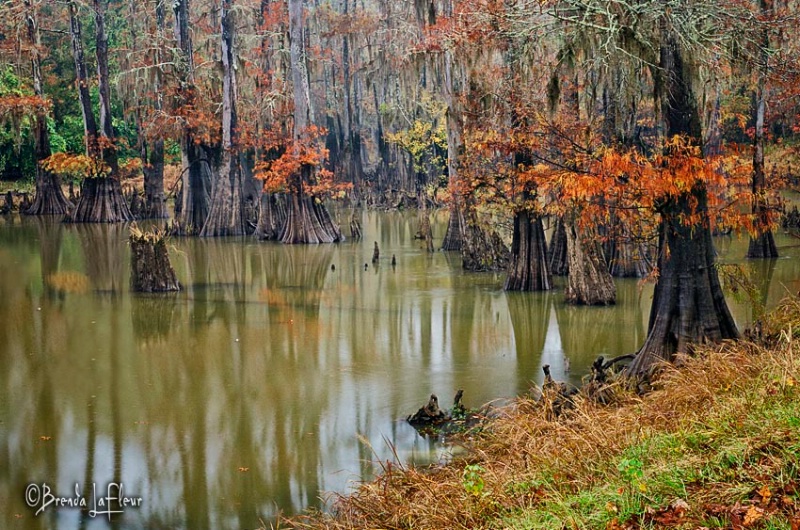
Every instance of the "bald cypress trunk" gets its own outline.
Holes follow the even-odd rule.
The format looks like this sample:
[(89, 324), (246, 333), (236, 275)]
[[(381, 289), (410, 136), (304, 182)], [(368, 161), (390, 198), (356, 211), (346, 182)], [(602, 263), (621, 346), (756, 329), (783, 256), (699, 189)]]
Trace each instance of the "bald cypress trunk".
[[(655, 288), (649, 321), (648, 334), (644, 344), (627, 370), (634, 376), (647, 376), (659, 362), (672, 360), (676, 353), (689, 353), (692, 344), (736, 338), (738, 331), (726, 303), (714, 263), (715, 259), (705, 185), (699, 182), (690, 191), (665, 199), (660, 207), (661, 219), (658, 262), (659, 276)], [(676, 36), (668, 34), (661, 48), (660, 69), (664, 76), (662, 89), (668, 136), (685, 135), (699, 145), (702, 138), (699, 116), (691, 85), (691, 75)], [(684, 222), (693, 212), (700, 213), (700, 220), (692, 225)]]
[(552, 288), (552, 283), (547, 261), (547, 249), (543, 226), (541, 218), (531, 214), (525, 210), (515, 213), (510, 262), (504, 288), (508, 291), (537, 291), (548, 290)]
[(612, 223), (606, 244), (604, 246), (604, 252), (611, 276), (625, 278), (642, 278), (647, 276), (652, 270), (650, 249), (649, 244), (636, 238), (628, 227), (620, 223), (616, 218)]
[(616, 300), (616, 287), (608, 270), (599, 240), (595, 234), (588, 234), (582, 233), (575, 222), (565, 222), (565, 226), (569, 272), (568, 283), (565, 294), (567, 303), (579, 305), (613, 305)]
[(278, 240), (282, 229), (285, 225), (286, 221), (286, 206), (284, 197), (269, 193), (263, 193), (260, 199), (260, 206), (259, 219), (256, 231), (256, 235), (259, 239), (266, 240)]
[(553, 234), (548, 248), (547, 261), (549, 269), (552, 275), (561, 276), (566, 276), (568, 272), (567, 247), (567, 238), (565, 224), (562, 217), (557, 218)]
[[(165, 154), (164, 139), (147, 140), (142, 133), (140, 143), (142, 154), (142, 160), (146, 162), (143, 172), (144, 176), (144, 208), (138, 217), (150, 219), (161, 219), (169, 217), (164, 190), (164, 173), (165, 163), (164, 158)], [(157, 36), (159, 45), (156, 46), (156, 61), (159, 65), (163, 59), (160, 44), (163, 40), (166, 14), (164, 0), (158, 0), (155, 7)], [(155, 99), (154, 106), (157, 111), (161, 111), (163, 106), (160, 77), (157, 76), (154, 82)], [(136, 1), (131, 0), (131, 5), (135, 7)]]
[[(288, 244), (303, 243), (328, 243), (342, 241), (342, 236), (338, 226), (334, 223), (323, 203), (315, 197), (309, 194), (306, 189), (314, 177), (313, 168), (306, 166), (290, 177), (286, 206), (286, 221), (279, 237), (280, 241)], [(303, 17), (303, 0), (289, 0), (290, 61), (293, 87), (294, 111), (294, 136), (296, 141), (302, 141), (308, 130), (309, 125), (313, 124), (313, 109), (310, 98), (304, 36), (305, 28)]]
[[(190, 124), (185, 123), (180, 140), (181, 145), (182, 175), (181, 180), (180, 207), (176, 206), (176, 232), (185, 235), (197, 235), (205, 223), (210, 207), (210, 199), (212, 173), (208, 146), (198, 141)], [(189, 13), (189, 0), (175, 0), (172, 5), (175, 18), (174, 31), (180, 54), (178, 69), (179, 80), (178, 95), (184, 107), (191, 108), (196, 102), (196, 88), (194, 82), (193, 48), (191, 39)]]
[(499, 271), (507, 269), (509, 262), (509, 251), (506, 245), (495, 231), (486, 227), (486, 223), (480, 220), (474, 206), (467, 205), (464, 209), (464, 216), (460, 221), (462, 229), (462, 239), (461, 249), (462, 265), (465, 270), (474, 272), (483, 271)]
[(463, 146), (462, 141), (462, 128), (461, 117), (457, 105), (452, 52), (446, 50), (444, 62), (444, 91), (447, 108), (446, 118), (447, 122), (447, 164), (449, 185), (451, 190), (450, 215), (448, 226), (442, 246), (442, 250), (449, 251), (455, 251), (462, 250), (463, 240), (465, 229), (462, 207), (460, 193), (458, 184), (459, 180), (459, 158)]
[(83, 118), (87, 153), (91, 158), (104, 161), (110, 174), (83, 179), (80, 201), (64, 220), (71, 222), (96, 222), (105, 223), (131, 221), (133, 217), (122, 194), (111, 116), (110, 94), (108, 64), (108, 45), (104, 21), (106, 5), (100, 0), (94, 0), (96, 54), (98, 73), (98, 87), (100, 103), (100, 125), (99, 129), (91, 106), (88, 77), (83, 46), (81, 26), (75, 2), (70, 2), (69, 6), (73, 56), (76, 68), (76, 80)]
[[(35, 181), (36, 189), (34, 201), (30, 208), (23, 212), (30, 215), (64, 215), (73, 205), (65, 196), (61, 187), (61, 180), (57, 175), (48, 171), (42, 167), (41, 162), (52, 154), (47, 124), (47, 112), (42, 108), (36, 114), (33, 125), (35, 143), (36, 177)], [(34, 94), (40, 98), (44, 98), (42, 78), (40, 52), (41, 42), (36, 11), (31, 0), (24, 0), (26, 11), (26, 25), (28, 41), (31, 46), (31, 60)]]
[(143, 232), (136, 228), (132, 228), (130, 233), (129, 240), (131, 251), (131, 290), (135, 292), (145, 292), (149, 293), (177, 291), (181, 289), (174, 270), (171, 265), (168, 254), (167, 243), (165, 234), (161, 232)]
[(163, 180), (165, 163), (164, 160), (164, 140), (156, 140), (150, 144), (150, 149), (145, 151), (143, 159), (147, 160), (147, 165), (143, 168), (144, 178), (144, 208), (140, 218), (157, 219), (169, 218), (164, 190)]
[[(755, 218), (756, 236), (750, 238), (749, 246), (747, 254), (747, 258), (778, 258), (778, 252), (768, 220), (768, 208), (765, 197), (766, 187), (766, 180), (764, 164), (764, 130), (767, 82), (769, 37), (765, 28), (762, 38), (762, 49), (761, 58), (763, 62), (756, 91), (756, 112), (753, 160), (752, 191), (754, 198), (752, 209)], [(766, 1), (760, 1), (762, 12), (767, 10)]]
[(201, 237), (232, 236), (245, 235), (245, 226), (242, 207), (243, 197), (242, 177), (236, 142), (237, 115), (236, 108), (237, 87), (234, 66), (235, 55), (234, 50), (235, 27), (232, 12), (232, 0), (223, 0), (221, 8), (221, 39), (223, 74), (222, 133), (222, 148), (221, 163), (212, 187), (211, 209), (200, 233)]

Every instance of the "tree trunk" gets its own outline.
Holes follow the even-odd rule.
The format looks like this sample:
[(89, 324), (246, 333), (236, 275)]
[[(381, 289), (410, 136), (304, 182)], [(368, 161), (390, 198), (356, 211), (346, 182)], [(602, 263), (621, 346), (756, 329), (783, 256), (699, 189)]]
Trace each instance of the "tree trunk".
[(551, 237), (551, 241), (548, 247), (547, 261), (549, 270), (552, 275), (562, 276), (566, 276), (569, 271), (567, 256), (567, 237), (565, 225), (563, 218), (557, 218), (553, 234)]
[(163, 179), (164, 173), (164, 141), (160, 139), (152, 142), (149, 152), (142, 157), (148, 162), (143, 170), (144, 176), (144, 207), (140, 217), (144, 219), (161, 219), (170, 217), (167, 210)]
[(90, 83), (88, 77), (82, 38), (82, 30), (75, 0), (69, 2), (70, 28), (72, 50), (76, 71), (76, 84), (82, 113), (84, 128), (84, 139), (86, 151), (89, 156), (97, 156), (97, 142), (98, 130), (96, 120), (92, 109), (89, 88)]
[(424, 241), (426, 250), (429, 253), (434, 252), (434, 248), (431, 223), (427, 206), (427, 199), (423, 192), (418, 192), (418, 201), (419, 205), (418, 210), (418, 221), (419, 225), (418, 234), (418, 238)]
[(214, 181), (212, 190), (211, 209), (200, 233), (201, 237), (238, 236), (246, 234), (242, 207), (243, 198), (242, 179), (238, 153), (234, 152), (237, 147), (236, 135), (237, 121), (236, 103), (237, 91), (234, 63), (235, 59), (234, 52), (235, 27), (232, 12), (232, 0), (223, 0), (221, 8), (221, 37), (223, 76), (222, 131), (222, 155), (219, 171)]
[(738, 332), (725, 300), (714, 264), (715, 253), (710, 230), (695, 226), (686, 226), (680, 219), (680, 215), (688, 210), (690, 201), (699, 199), (706, 216), (705, 191), (696, 188), (693, 192), (672, 200), (664, 210), (659, 245), (661, 249), (658, 260), (659, 278), (656, 284), (650, 315), (647, 339), (628, 370), (635, 375), (646, 375), (659, 362), (673, 360), (675, 353), (688, 353), (693, 343), (711, 342), (738, 337)]
[(474, 272), (483, 271), (497, 271), (504, 270), (508, 267), (509, 259), (509, 250), (498, 235), (490, 228), (484, 228), (485, 223), (481, 222), (473, 208), (466, 206), (467, 217), (461, 220), (462, 232), (462, 244), (461, 249), (462, 265), (465, 270)]
[(129, 207), (122, 194), (120, 182), (116, 179), (109, 177), (101, 177), (97, 178), (85, 178), (82, 183), (80, 199), (74, 210), (65, 218), (65, 222), (82, 223), (109, 223), (129, 221), (133, 219)]
[[(691, 344), (737, 338), (738, 331), (726, 303), (714, 264), (715, 254), (712, 241), (705, 185), (699, 182), (692, 190), (677, 197), (667, 198), (661, 208), (661, 222), (658, 263), (659, 273), (650, 314), (647, 339), (628, 369), (629, 374), (636, 376), (647, 376), (659, 362), (672, 360), (675, 354), (688, 352)], [(663, 105), (668, 137), (681, 134), (686, 135), (697, 144), (701, 143), (702, 135), (699, 117), (691, 86), (691, 73), (684, 62), (677, 38), (667, 33), (666, 41), (662, 44), (660, 62), (664, 86), (658, 89), (665, 96)], [(699, 213), (701, 218), (695, 224), (687, 225), (683, 221), (694, 212)]]
[[(760, 69), (756, 92), (756, 113), (754, 143), (752, 185), (753, 201), (752, 212), (755, 218), (755, 226), (757, 233), (756, 237), (751, 236), (747, 254), (747, 258), (778, 258), (778, 252), (772, 231), (769, 226), (768, 215), (768, 208), (765, 197), (766, 187), (766, 181), (764, 165), (764, 133), (765, 111), (767, 90), (765, 86), (767, 82), (769, 36), (765, 28), (762, 38), (762, 48), (761, 59), (763, 63)], [(766, 2), (760, 1), (762, 12), (766, 11)]]
[(177, 291), (181, 289), (174, 270), (171, 265), (167, 249), (165, 234), (160, 232), (151, 233), (132, 228), (130, 234), (129, 239), (131, 250), (131, 290), (137, 292), (148, 292), (146, 293)]
[(462, 147), (462, 129), (461, 116), (457, 105), (456, 84), (454, 79), (452, 51), (446, 51), (444, 55), (444, 94), (447, 107), (446, 117), (447, 123), (447, 163), (449, 187), (451, 191), (450, 216), (448, 227), (442, 246), (442, 250), (449, 251), (463, 250), (465, 230), (461, 200), (459, 185), (459, 159)]
[(600, 243), (597, 238), (580, 232), (574, 222), (565, 222), (569, 273), (567, 287), (565, 293), (567, 303), (578, 305), (614, 305), (616, 296), (616, 288), (605, 261)]
[(630, 278), (642, 278), (647, 276), (652, 269), (648, 244), (636, 239), (628, 227), (621, 224), (619, 220), (615, 220), (610, 232), (608, 242), (603, 246), (611, 277)]
[(445, 251), (460, 251), (462, 247), (462, 234), (463, 232), (461, 224), (462, 221), (460, 211), (455, 198), (451, 198), (450, 213), (446, 234), (441, 248)]
[(612, 242), (610, 249), (608, 263), (610, 273), (612, 277), (623, 278), (645, 278), (650, 272), (651, 268), (648, 262), (646, 245), (635, 242), (627, 238), (622, 238)]
[(548, 290), (552, 288), (552, 284), (547, 261), (547, 251), (543, 225), (540, 217), (531, 215), (528, 211), (524, 210), (515, 213), (510, 262), (504, 287), (505, 291), (537, 291)]
[[(33, 125), (35, 140), (36, 177), (35, 181), (36, 189), (34, 201), (30, 208), (22, 213), (30, 215), (63, 215), (74, 205), (64, 196), (59, 176), (46, 170), (41, 165), (42, 161), (51, 155), (51, 149), (47, 123), (47, 113), (43, 109), (37, 112)], [(28, 39), (31, 46), (31, 60), (34, 94), (40, 98), (44, 98), (42, 78), (40, 53), (41, 43), (36, 10), (31, 0), (24, 0), (26, 11), (27, 33)]]
[(268, 193), (264, 193), (261, 197), (261, 205), (258, 225), (256, 232), (258, 238), (264, 240), (278, 240), (282, 229), (285, 225), (287, 216), (286, 209), (286, 203), (283, 197)]
[[(313, 179), (313, 168), (304, 167), (296, 174), (290, 177), (286, 221), (279, 238), (284, 243), (290, 244), (303, 243), (328, 243), (342, 241), (341, 231), (333, 222), (324, 204), (316, 198), (307, 194), (305, 187)], [(305, 28), (303, 17), (303, 0), (289, 0), (290, 59), (293, 87), (294, 111), (294, 139), (299, 142), (313, 123), (313, 109), (310, 98), (304, 36)]]
[[(139, 217), (145, 219), (161, 219), (169, 217), (164, 190), (164, 140), (160, 138), (149, 141), (141, 134), (142, 160), (146, 162), (143, 172), (144, 176), (144, 207)], [(164, 37), (165, 15), (165, 2), (158, 0), (155, 7), (157, 39), (159, 44), (155, 51), (157, 64), (161, 64), (162, 58), (161, 47)], [(160, 76), (156, 76), (153, 85), (155, 93), (154, 107), (156, 111), (161, 111), (163, 107)], [(135, 0), (133, 0), (131, 5), (135, 5)]]
[(339, 242), (343, 239), (338, 228), (331, 219), (325, 206), (314, 197), (297, 194), (292, 194), (287, 197), (287, 213), (284, 227), (279, 237), (280, 241), (287, 244), (311, 244)]
[[(212, 178), (212, 174), (208, 146), (195, 141), (195, 134), (188, 122), (184, 126), (181, 137), (182, 180), (181, 185), (181, 199), (179, 211), (176, 215), (175, 232), (184, 235), (197, 235), (204, 225), (209, 211), (209, 200)], [(193, 50), (190, 31), (189, 8), (189, 0), (175, 0), (173, 7), (175, 18), (174, 32), (177, 45), (180, 50), (179, 77), (180, 81), (178, 94), (184, 107), (191, 108), (195, 103), (196, 98), (194, 80)]]
[(96, 50), (100, 96), (101, 126), (99, 130), (91, 107), (88, 78), (83, 47), (81, 27), (77, 12), (77, 7), (73, 1), (69, 3), (73, 57), (75, 62), (78, 91), (84, 122), (85, 139), (87, 154), (94, 159), (102, 159), (110, 169), (111, 175), (83, 179), (81, 197), (76, 207), (64, 220), (70, 222), (98, 222), (105, 223), (131, 221), (133, 217), (122, 195), (121, 186), (118, 177), (118, 167), (111, 122), (107, 48), (107, 39), (104, 29), (104, 16), (105, 8), (99, 0), (95, 0)]

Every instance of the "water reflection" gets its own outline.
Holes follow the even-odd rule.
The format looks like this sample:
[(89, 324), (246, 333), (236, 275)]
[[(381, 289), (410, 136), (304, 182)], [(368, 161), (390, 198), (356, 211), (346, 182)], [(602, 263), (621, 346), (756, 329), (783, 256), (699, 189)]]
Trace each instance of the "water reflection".
[(560, 343), (553, 344), (554, 332), (558, 334), (557, 325), (555, 330), (550, 330), (551, 310), (555, 294), (553, 292), (533, 293), (507, 292), (506, 296), (508, 305), (509, 315), (513, 327), (517, 362), (517, 393), (521, 394), (530, 391), (533, 382), (540, 387), (544, 377), (541, 368), (544, 364), (550, 364), (555, 374), (563, 374), (563, 358), (551, 359), (553, 354), (560, 355)]
[[(597, 354), (610, 356), (633, 352), (644, 339), (652, 289), (631, 280), (618, 281), (618, 306), (610, 308), (575, 308), (564, 305), (562, 293), (503, 293), (501, 274), (463, 274), (457, 256), (426, 252), (414, 238), (416, 219), (412, 213), (364, 214), (365, 241), (323, 246), (287, 246), (243, 240), (172, 239), (170, 253), (184, 291), (164, 296), (129, 294), (127, 227), (102, 225), (70, 226), (39, 219), (0, 220), (0, 437), (0, 528), (91, 528), (108, 526), (72, 510), (52, 510), (36, 519), (22, 501), (26, 484), (45, 481), (61, 494), (71, 494), (76, 486), (122, 481), (128, 494), (144, 497), (143, 508), (127, 510), (114, 527), (255, 528), (279, 511), (293, 513), (310, 506), (325, 506), (319, 497), (325, 491), (346, 492), (355, 480), (373, 475), (376, 461), (428, 462), (447, 457), (448, 447), (418, 436), (402, 419), (435, 391), (446, 406), (461, 387), (468, 405), (477, 406), (494, 398), (519, 394), (542, 382), (541, 365), (550, 364), (556, 377), (577, 381)], [(761, 295), (772, 305), (789, 289), (797, 292), (798, 260), (794, 256), (771, 262), (745, 262), (760, 281)], [(722, 247), (720, 259), (735, 261), (745, 254), (746, 243), (733, 240)], [(740, 325), (752, 317), (745, 304), (732, 304)], [(372, 243), (378, 240), (383, 258), (376, 266), (371, 263)], [(434, 231), (442, 235), (446, 218), (435, 218)], [(75, 288), (83, 277), (89, 288)]]

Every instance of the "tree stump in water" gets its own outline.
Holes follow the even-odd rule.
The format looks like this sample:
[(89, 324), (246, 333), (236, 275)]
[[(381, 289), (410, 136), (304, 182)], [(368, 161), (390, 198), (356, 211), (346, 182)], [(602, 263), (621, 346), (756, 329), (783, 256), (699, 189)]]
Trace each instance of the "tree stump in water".
[(6, 214), (11, 213), (14, 207), (13, 195), (12, 191), (8, 191), (5, 196), (4, 203), (2, 207), (0, 207), (0, 214)]
[(358, 219), (356, 218), (355, 213), (351, 213), (350, 228), (351, 236), (354, 240), (358, 240), (362, 238), (362, 231), (360, 223)]
[(431, 394), (430, 398), (427, 404), (422, 407), (415, 413), (407, 418), (408, 422), (413, 425), (430, 425), (440, 423), (446, 420), (447, 416), (443, 410), (439, 408), (438, 398), (435, 394)]
[(162, 292), (179, 291), (181, 288), (170, 262), (166, 245), (166, 236), (163, 231), (149, 232), (143, 232), (135, 225), (131, 227), (129, 240), (131, 247), (131, 289), (136, 292)]
[(379, 260), (380, 253), (379, 248), (377, 241), (375, 241), (374, 244), (373, 254), (372, 259), (372, 263), (374, 264), (378, 262)]

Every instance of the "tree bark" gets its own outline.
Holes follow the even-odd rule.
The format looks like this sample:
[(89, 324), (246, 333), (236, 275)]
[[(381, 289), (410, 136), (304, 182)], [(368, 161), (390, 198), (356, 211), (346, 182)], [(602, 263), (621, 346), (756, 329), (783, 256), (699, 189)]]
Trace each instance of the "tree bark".
[(611, 276), (623, 278), (644, 278), (651, 272), (651, 253), (647, 243), (636, 239), (628, 227), (620, 223), (618, 219), (615, 219), (608, 235), (608, 240), (604, 247), (604, 251)]
[(148, 162), (143, 169), (144, 177), (144, 207), (140, 217), (144, 219), (161, 219), (169, 217), (164, 190), (164, 141), (159, 139), (152, 142), (148, 151), (146, 148), (142, 158)]
[(465, 270), (474, 272), (483, 271), (498, 271), (507, 269), (509, 261), (509, 250), (500, 237), (491, 229), (484, 228), (485, 223), (481, 222), (474, 207), (465, 206), (466, 218), (460, 220), (462, 228), (462, 242), (461, 249), (462, 265)]
[(261, 202), (258, 226), (256, 232), (258, 238), (264, 240), (278, 240), (282, 229), (285, 225), (287, 216), (285, 202), (284, 198), (270, 193), (264, 193), (261, 197)]
[[(34, 122), (36, 173), (35, 183), (36, 189), (34, 201), (30, 208), (22, 213), (30, 215), (63, 215), (74, 206), (65, 196), (61, 187), (61, 180), (57, 175), (48, 171), (41, 166), (42, 161), (51, 155), (51, 150), (46, 111), (40, 110), (36, 115)], [(40, 98), (44, 98), (40, 53), (41, 43), (36, 10), (31, 0), (24, 0), (27, 32), (28, 39), (31, 46), (31, 62), (34, 94)]]
[(616, 287), (610, 274), (598, 239), (580, 231), (574, 222), (565, 222), (569, 273), (567, 287), (565, 293), (567, 303), (578, 305), (614, 305), (616, 296)]
[[(691, 344), (737, 338), (739, 334), (725, 300), (714, 264), (715, 254), (713, 246), (705, 185), (699, 182), (693, 189), (678, 196), (665, 199), (660, 209), (661, 219), (658, 265), (659, 273), (650, 314), (647, 339), (628, 369), (630, 375), (648, 376), (659, 362), (672, 360), (676, 354), (689, 352)], [(664, 99), (663, 106), (668, 137), (683, 134), (699, 145), (702, 138), (700, 121), (691, 86), (691, 75), (676, 37), (668, 33), (661, 47), (660, 64), (664, 86), (658, 88)], [(683, 220), (694, 212), (700, 213), (701, 221), (687, 226)]]
[[(143, 170), (144, 178), (144, 207), (139, 217), (145, 219), (161, 219), (169, 217), (164, 190), (164, 140), (160, 137), (149, 142), (142, 134), (141, 141), (142, 158), (146, 163)], [(160, 44), (163, 39), (165, 20), (165, 4), (164, 0), (158, 0), (155, 7), (157, 36), (159, 43), (156, 47), (156, 61), (159, 65), (162, 60), (161, 48)], [(155, 93), (154, 107), (157, 111), (161, 111), (163, 106), (162, 99), (160, 76), (156, 76), (153, 85)], [(133, 6), (136, 0), (131, 0)]]
[[(753, 203), (752, 210), (755, 220), (756, 236), (751, 236), (747, 254), (747, 258), (778, 258), (778, 252), (768, 220), (768, 208), (765, 197), (766, 187), (766, 180), (764, 162), (764, 133), (766, 98), (767, 93), (768, 55), (769, 41), (768, 30), (764, 28), (761, 45), (761, 59), (763, 63), (759, 71), (759, 78), (756, 89), (755, 124), (752, 184)], [(768, 10), (766, 0), (760, 0), (762, 14)]]
[[(308, 194), (305, 188), (313, 180), (313, 168), (304, 166), (298, 173), (290, 177), (286, 208), (287, 212), (285, 224), (279, 237), (282, 242), (287, 244), (306, 243), (328, 243), (342, 241), (342, 236), (339, 227), (334, 224), (324, 204), (315, 197)], [(305, 32), (305, 23), (303, 19), (303, 0), (289, 0), (290, 61), (293, 87), (294, 111), (294, 140), (300, 142), (307, 133), (309, 125), (313, 124), (313, 109), (310, 98), (304, 36)]]
[(442, 250), (449, 251), (455, 251), (462, 250), (463, 241), (465, 230), (459, 185), (459, 158), (463, 146), (462, 139), (462, 129), (461, 116), (457, 107), (455, 79), (454, 79), (452, 51), (447, 50), (444, 55), (444, 92), (447, 109), (446, 113), (447, 127), (447, 164), (449, 185), (451, 193), (450, 206), (450, 218), (447, 231), (442, 246)]
[(220, 168), (213, 183), (211, 202), (211, 209), (200, 233), (201, 237), (238, 236), (246, 234), (242, 205), (243, 200), (242, 177), (236, 143), (237, 116), (236, 107), (237, 87), (234, 66), (235, 57), (234, 50), (235, 28), (232, 12), (233, 0), (223, 0), (221, 7), (221, 39), (223, 74), (222, 131), (222, 152)]
[(157, 232), (153, 233), (142, 232), (137, 229), (132, 229), (129, 238), (131, 250), (131, 290), (137, 292), (162, 292), (179, 291), (181, 288), (170, 262), (164, 233)]
[(427, 206), (427, 198), (423, 192), (419, 191), (418, 194), (418, 221), (419, 225), (417, 237), (425, 242), (425, 247), (427, 252), (430, 253), (434, 252), (434, 248), (431, 223)]
[(82, 113), (84, 128), (84, 139), (86, 151), (89, 156), (97, 156), (97, 146), (98, 126), (91, 105), (91, 100), (89, 90), (89, 82), (82, 37), (82, 30), (80, 21), (77, 11), (77, 6), (74, 0), (69, 2), (70, 28), (72, 50), (76, 71), (76, 84)]
[(110, 175), (85, 178), (82, 184), (81, 196), (75, 209), (68, 214), (64, 221), (73, 222), (93, 222), (106, 223), (130, 221), (134, 218), (122, 194), (111, 117), (107, 46), (104, 22), (106, 6), (99, 0), (94, 0), (96, 54), (98, 73), (100, 108), (100, 127), (99, 130), (91, 106), (88, 78), (83, 47), (81, 27), (75, 2), (71, 1), (69, 6), (73, 56), (76, 68), (76, 80), (84, 122), (85, 140), (88, 156), (96, 160), (102, 159), (110, 170)]
[[(176, 208), (175, 232), (184, 235), (197, 235), (201, 230), (209, 213), (209, 200), (212, 176), (208, 146), (197, 142), (190, 124), (186, 123), (182, 131), (181, 142), (182, 175), (180, 208)], [(193, 48), (191, 39), (189, 13), (189, 0), (175, 0), (173, 7), (175, 18), (174, 33), (180, 53), (179, 74), (179, 88), (178, 92), (182, 105), (188, 108), (194, 105), (196, 100), (196, 88), (194, 82)]]
[(569, 271), (567, 255), (567, 237), (565, 225), (563, 218), (557, 218), (554, 230), (548, 249), (547, 261), (549, 270), (552, 275), (562, 276), (566, 276)]
[(552, 283), (547, 261), (547, 249), (543, 226), (541, 218), (531, 214), (525, 210), (515, 213), (509, 269), (504, 286), (505, 291), (537, 291), (548, 290), (552, 288)]
[(700, 205), (706, 215), (705, 190), (696, 188), (692, 193), (687, 193), (667, 204), (664, 211), (660, 238), (659, 277), (655, 289), (649, 321), (648, 337), (629, 369), (632, 374), (645, 375), (659, 362), (673, 360), (675, 354), (689, 352), (692, 344), (716, 341), (738, 337), (738, 332), (725, 300), (714, 264), (715, 254), (710, 230), (695, 226), (687, 226), (679, 219), (682, 213), (688, 211), (690, 202), (698, 199), (702, 201)]

